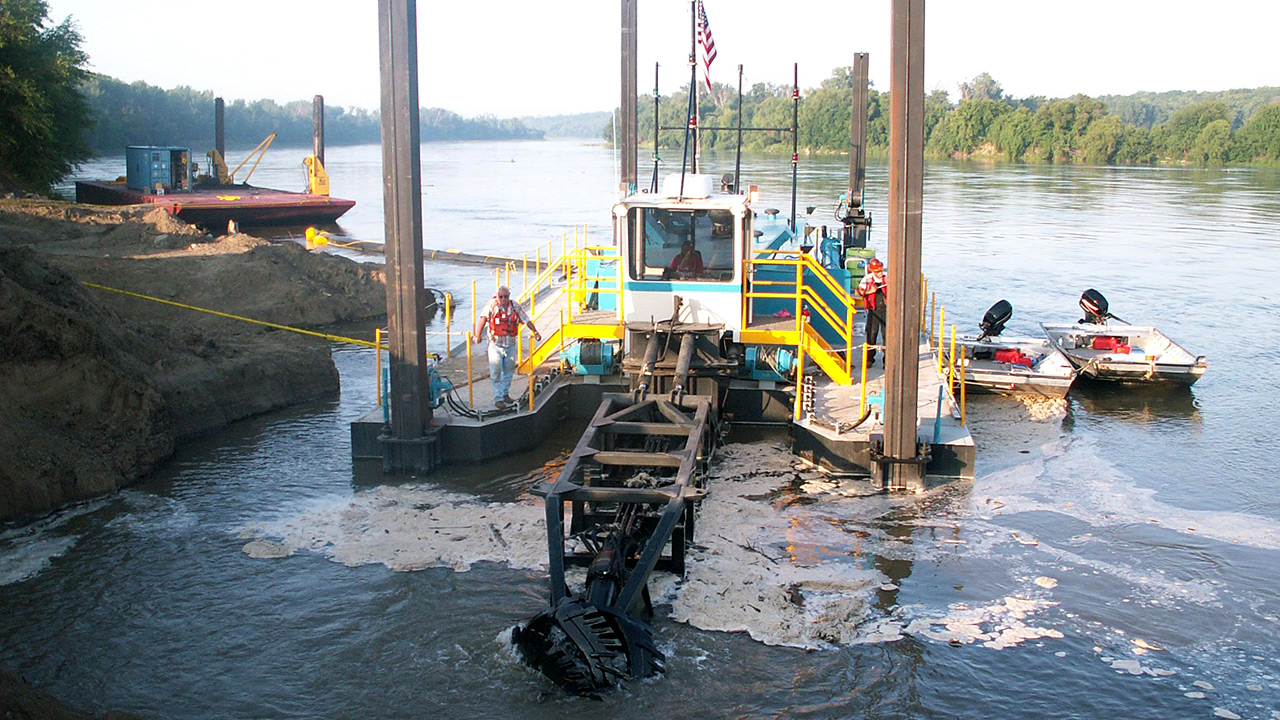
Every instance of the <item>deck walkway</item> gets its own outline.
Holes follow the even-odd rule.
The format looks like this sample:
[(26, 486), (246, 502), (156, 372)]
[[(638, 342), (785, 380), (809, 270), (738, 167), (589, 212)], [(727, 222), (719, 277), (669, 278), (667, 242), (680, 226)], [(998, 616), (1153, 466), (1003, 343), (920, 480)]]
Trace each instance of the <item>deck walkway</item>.
[[(884, 368), (880, 361), (868, 369), (866, 399), (872, 411), (868, 419), (855, 426), (863, 414), (861, 376), (856, 356), (851, 386), (840, 386), (808, 360), (804, 374), (814, 379), (814, 411), (791, 424), (795, 451), (802, 457), (833, 472), (867, 475), (872, 465), (871, 448), (883, 435)], [(917, 439), (932, 448), (928, 474), (933, 476), (972, 477), (975, 450), (972, 438), (960, 421), (960, 412), (949, 392), (945, 392), (946, 378), (938, 373), (935, 353), (923, 339), (919, 347)], [(487, 358), (487, 342), (471, 345), (471, 372), (467, 367), (467, 347), (465, 339), (452, 348), (450, 356), (439, 361), (438, 371), (454, 384), (453, 396), (468, 410), (457, 412), (446, 403), (436, 409), (435, 424), (478, 429), (505, 418), (512, 419), (530, 414), (527, 396), (518, 407), (501, 409), (494, 405)], [(553, 336), (566, 309), (567, 297), (558, 286), (539, 296), (535, 321), (544, 338)], [(587, 310), (572, 315), (576, 325), (614, 325), (618, 322), (615, 310)], [(753, 317), (752, 329), (779, 333), (794, 332), (795, 318)], [(530, 381), (529, 375), (516, 373), (509, 394), (515, 400), (526, 394)], [(597, 384), (611, 380), (591, 376), (569, 381)], [(534, 410), (542, 408), (550, 393), (537, 393)], [(526, 334), (524, 354), (529, 353), (529, 340)], [(859, 326), (855, 338), (862, 338)]]

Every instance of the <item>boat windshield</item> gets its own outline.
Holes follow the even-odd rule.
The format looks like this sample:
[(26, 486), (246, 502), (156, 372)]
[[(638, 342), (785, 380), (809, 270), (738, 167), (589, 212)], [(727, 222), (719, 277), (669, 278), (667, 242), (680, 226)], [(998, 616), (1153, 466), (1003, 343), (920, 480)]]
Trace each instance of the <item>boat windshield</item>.
[(629, 219), (631, 259), (630, 278), (637, 280), (677, 279), (707, 282), (726, 282), (734, 279), (734, 217), (731, 211), (716, 209), (696, 209), (632, 208)]

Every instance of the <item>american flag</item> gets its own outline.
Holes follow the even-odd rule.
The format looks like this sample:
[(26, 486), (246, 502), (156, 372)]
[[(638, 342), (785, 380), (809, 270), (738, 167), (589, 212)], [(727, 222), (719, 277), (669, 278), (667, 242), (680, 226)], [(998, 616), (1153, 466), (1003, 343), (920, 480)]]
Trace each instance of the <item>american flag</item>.
[(717, 55), (714, 41), (712, 36), (702, 0), (697, 1), (697, 43), (701, 45), (704, 65), (704, 78), (709, 91), (712, 87), (710, 76), (711, 65)]

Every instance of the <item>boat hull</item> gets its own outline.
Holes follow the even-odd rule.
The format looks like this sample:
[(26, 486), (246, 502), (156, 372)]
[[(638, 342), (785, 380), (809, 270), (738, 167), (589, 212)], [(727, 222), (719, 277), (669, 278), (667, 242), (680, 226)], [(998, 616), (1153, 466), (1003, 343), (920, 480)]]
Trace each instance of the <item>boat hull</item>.
[(334, 197), (262, 188), (245, 185), (197, 189), (190, 192), (172, 193), (162, 195), (131, 189), (121, 184), (96, 181), (76, 181), (76, 202), (101, 205), (153, 205), (165, 208), (172, 214), (186, 222), (212, 228), (222, 228), (231, 220), (243, 226), (278, 225), (298, 225), (334, 222), (354, 206), (354, 201)]
[[(1047, 341), (1039, 338), (994, 338), (986, 341), (967, 336), (957, 343), (964, 348), (967, 358), (964, 379), (968, 391), (1009, 396), (1028, 396), (1058, 399), (1066, 396), (1076, 376), (1075, 370), (1067, 358)], [(1002, 362), (982, 356), (994, 354), (995, 350), (1017, 350), (1036, 359), (1031, 367), (1014, 363)]]
[[(1184, 387), (1192, 385), (1205, 374), (1209, 365), (1202, 356), (1195, 356), (1154, 328), (1125, 325), (1104, 325), (1076, 324), (1072, 325), (1042, 325), (1051, 343), (1065, 356), (1084, 378), (1093, 381), (1134, 384), (1166, 385)], [(1138, 354), (1097, 347), (1097, 338), (1108, 338), (1127, 346), (1133, 343), (1135, 351), (1146, 348), (1145, 352)]]
[(1008, 396), (1030, 396), (1057, 399), (1065, 397), (1073, 384), (1074, 375), (1064, 380), (1058, 377), (1039, 376), (1034, 374), (1025, 374), (986, 372), (969, 370), (965, 374), (965, 382), (969, 392), (987, 393)]
[(1168, 365), (1140, 363), (1094, 363), (1084, 362), (1079, 366), (1080, 376), (1092, 381), (1140, 384), (1163, 383), (1184, 386), (1191, 386), (1202, 377), (1207, 367), (1202, 366), (1173, 364)]

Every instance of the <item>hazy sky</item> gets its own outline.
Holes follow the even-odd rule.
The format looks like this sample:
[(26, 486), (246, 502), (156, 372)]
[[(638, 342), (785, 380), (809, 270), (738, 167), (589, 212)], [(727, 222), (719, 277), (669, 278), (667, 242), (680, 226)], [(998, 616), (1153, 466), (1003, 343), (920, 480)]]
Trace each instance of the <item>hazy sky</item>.
[[(1143, 90), (1217, 90), (1280, 84), (1280, 62), (1276, 61), (1280, 2), (1227, 0), (1211, 3), (1077, 0), (1065, 4), (1040, 0), (934, 0), (926, 11), (926, 90), (942, 89), (957, 100), (959, 83), (986, 71), (1011, 95), (1126, 94)], [(187, 85), (228, 98), (294, 100), (324, 94), (327, 104), (376, 108), (379, 102), (377, 0), (48, 0), (52, 20), (75, 17), (94, 71), (132, 82), (138, 80), (166, 88)], [(518, 116), (610, 110), (619, 103), (620, 4), (614, 0), (501, 0), (450, 2), (419, 2), (420, 104), (472, 115)], [(890, 0), (704, 0), (719, 55), (712, 68), (713, 81), (736, 84), (736, 64), (744, 64), (745, 82), (790, 83), (792, 63), (799, 62), (801, 88), (816, 86), (836, 67), (851, 64), (854, 51), (869, 52), (872, 85), (883, 90), (889, 86)], [(688, 77), (689, 0), (639, 0), (639, 71), (641, 92), (652, 89), (654, 62), (662, 64), (662, 92), (674, 91)]]

